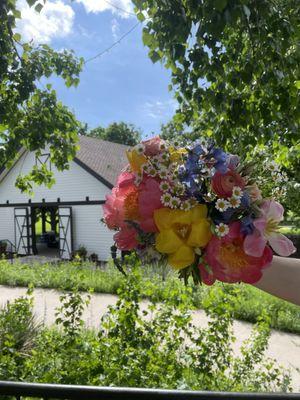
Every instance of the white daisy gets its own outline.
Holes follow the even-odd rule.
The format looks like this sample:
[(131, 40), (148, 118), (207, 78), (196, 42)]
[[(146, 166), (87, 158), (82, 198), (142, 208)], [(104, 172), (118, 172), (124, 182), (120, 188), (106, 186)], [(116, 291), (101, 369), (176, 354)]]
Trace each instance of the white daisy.
[(237, 198), (235, 199), (240, 199), (242, 197), (243, 193), (242, 189), (238, 186), (234, 186), (233, 189), (232, 193), (232, 197)]
[(238, 208), (240, 206), (241, 202), (240, 198), (231, 197), (229, 200), (229, 206), (232, 208)]
[(157, 175), (157, 171), (155, 167), (154, 166), (150, 166), (147, 173), (148, 173), (149, 176), (154, 177)]
[(223, 212), (227, 210), (229, 206), (229, 205), (228, 201), (222, 198), (220, 198), (216, 201), (216, 205), (215, 206), (218, 211)]
[(143, 154), (145, 150), (145, 146), (141, 143), (137, 144), (134, 148), (138, 154)]
[(142, 165), (141, 168), (145, 173), (148, 173), (150, 165), (147, 163), (146, 163)]
[(167, 192), (170, 188), (170, 185), (168, 181), (162, 181), (160, 184), (160, 188), (163, 192)]
[(221, 223), (215, 226), (215, 231), (217, 235), (217, 236), (222, 237), (226, 236), (229, 232), (229, 226), (223, 223)]
[(170, 201), (170, 206), (169, 204), (170, 208), (171, 208), (175, 209), (180, 207), (181, 203), (179, 198), (175, 196), (172, 196), (171, 200)]
[(160, 166), (158, 170), (158, 173), (161, 179), (165, 179), (168, 178), (169, 174), (169, 172), (167, 168), (163, 166)]
[(271, 161), (268, 165), (268, 169), (272, 172), (278, 171), (279, 170), (279, 166), (278, 165), (275, 161)]
[(161, 197), (161, 201), (164, 206), (168, 207), (170, 206), (171, 198), (172, 200), (172, 195), (169, 193), (164, 193)]
[(180, 209), (184, 211), (189, 211), (191, 208), (191, 202), (190, 204), (189, 200), (186, 200), (182, 202), (180, 206)]

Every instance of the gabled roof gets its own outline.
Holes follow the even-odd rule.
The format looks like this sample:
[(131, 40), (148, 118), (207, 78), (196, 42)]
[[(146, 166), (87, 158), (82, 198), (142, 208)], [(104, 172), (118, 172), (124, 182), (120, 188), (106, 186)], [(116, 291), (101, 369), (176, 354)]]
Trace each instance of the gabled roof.
[(85, 169), (106, 185), (111, 188), (116, 184), (117, 178), (120, 173), (128, 163), (126, 152), (130, 147), (125, 145), (115, 143), (96, 138), (81, 136), (79, 140), (79, 144), (80, 148), (76, 155), (74, 161)]
[[(110, 188), (114, 186), (120, 173), (128, 163), (126, 155), (126, 150), (130, 149), (130, 146), (115, 143), (96, 138), (81, 136), (79, 139), (79, 143), (80, 148), (75, 157), (74, 161), (104, 184)], [(0, 182), (9, 172), (12, 168), (4, 168), (0, 170)], [(15, 165), (23, 154), (29, 152), (23, 148), (21, 148), (14, 164)]]

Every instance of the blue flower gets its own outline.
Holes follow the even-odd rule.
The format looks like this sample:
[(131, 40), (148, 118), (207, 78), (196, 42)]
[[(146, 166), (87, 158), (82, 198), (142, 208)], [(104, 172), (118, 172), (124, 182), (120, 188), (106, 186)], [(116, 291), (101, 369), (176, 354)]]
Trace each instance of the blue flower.
[(253, 220), (251, 216), (246, 216), (241, 219), (241, 233), (245, 234), (246, 235), (252, 234), (255, 228), (253, 224)]
[(241, 205), (246, 208), (248, 208), (250, 205), (250, 197), (248, 193), (246, 192), (244, 192), (242, 197), (241, 200)]

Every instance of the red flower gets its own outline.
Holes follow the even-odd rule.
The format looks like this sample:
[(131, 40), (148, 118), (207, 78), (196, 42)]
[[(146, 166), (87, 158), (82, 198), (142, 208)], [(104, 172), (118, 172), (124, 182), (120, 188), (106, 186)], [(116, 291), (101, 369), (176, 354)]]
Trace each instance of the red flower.
[(258, 281), (262, 276), (262, 270), (271, 263), (273, 255), (272, 251), (267, 245), (265, 248), (261, 257), (255, 257), (247, 255), (244, 250), (244, 240), (245, 236), (241, 234), (240, 229), (241, 227), (239, 222), (233, 222), (229, 228), (229, 232), (225, 237), (221, 238), (214, 236), (206, 247), (204, 259), (209, 267), (207, 268), (202, 264), (199, 265), (201, 276), (204, 283), (211, 285), (217, 280), (229, 283), (243, 282), (252, 284)]
[(116, 243), (118, 248), (121, 250), (131, 250), (135, 249), (138, 245), (137, 236), (137, 232), (134, 228), (128, 227), (123, 227), (119, 232), (114, 235), (114, 239)]
[(245, 181), (244, 180), (238, 173), (231, 169), (229, 169), (226, 173), (222, 174), (221, 172), (217, 171), (212, 178), (212, 189), (216, 195), (217, 195), (222, 198), (228, 198), (232, 196), (232, 192), (234, 187), (236, 186), (242, 188), (240, 189), (244, 189), (245, 185)]

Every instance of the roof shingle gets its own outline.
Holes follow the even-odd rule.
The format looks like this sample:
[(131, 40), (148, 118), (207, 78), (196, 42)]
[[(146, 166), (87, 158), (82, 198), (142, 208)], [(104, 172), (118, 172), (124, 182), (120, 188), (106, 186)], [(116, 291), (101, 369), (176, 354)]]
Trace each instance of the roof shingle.
[(80, 148), (76, 155), (75, 162), (77, 160), (112, 186), (116, 185), (117, 178), (121, 171), (128, 163), (126, 152), (131, 146), (128, 146), (111, 142), (105, 141), (101, 139), (84, 136), (80, 136), (79, 143)]

